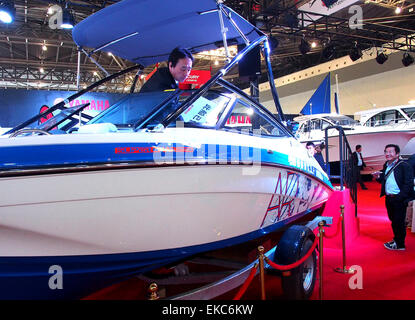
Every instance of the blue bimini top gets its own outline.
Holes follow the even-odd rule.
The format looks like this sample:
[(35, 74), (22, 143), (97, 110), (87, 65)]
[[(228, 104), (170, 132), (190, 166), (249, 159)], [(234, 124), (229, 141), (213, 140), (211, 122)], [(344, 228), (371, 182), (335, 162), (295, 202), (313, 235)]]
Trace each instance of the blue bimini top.
[[(167, 60), (170, 53), (175, 47), (182, 47), (188, 49), (193, 53), (215, 49), (223, 46), (223, 41), (217, 3), (213, 0), (124, 0), (99, 11), (77, 24), (73, 30), (73, 39), (80, 48), (91, 48), (97, 51), (102, 50), (141, 65), (146, 66), (162, 61)], [(226, 38), (229, 40), (229, 44), (241, 44), (245, 42), (226, 16), (229, 15), (249, 41), (253, 41), (263, 35), (261, 31), (231, 9), (223, 5), (224, 10), (229, 14), (223, 16), (224, 26), (227, 30)]]

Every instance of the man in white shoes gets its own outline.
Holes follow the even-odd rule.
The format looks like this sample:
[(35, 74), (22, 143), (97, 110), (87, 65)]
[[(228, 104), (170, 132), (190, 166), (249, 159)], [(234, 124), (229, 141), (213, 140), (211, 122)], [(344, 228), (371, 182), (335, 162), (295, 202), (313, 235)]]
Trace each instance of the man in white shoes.
[(385, 203), (389, 219), (390, 219), (394, 236), (393, 240), (384, 244), (385, 248), (391, 250), (405, 250), (405, 246), (406, 228), (405, 224), (406, 214), (406, 210), (408, 203), (412, 198), (413, 192), (413, 171), (411, 166), (406, 162), (399, 159), (400, 150), (399, 146), (394, 144), (389, 144), (385, 146), (384, 152), (386, 160), (382, 171), (373, 173), (377, 181), (382, 184), (380, 197), (385, 196)]

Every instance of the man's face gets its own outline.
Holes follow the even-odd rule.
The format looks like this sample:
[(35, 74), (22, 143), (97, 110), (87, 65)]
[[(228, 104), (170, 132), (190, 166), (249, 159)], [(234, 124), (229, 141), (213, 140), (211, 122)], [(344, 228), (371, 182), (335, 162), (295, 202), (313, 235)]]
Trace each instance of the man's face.
[(360, 153), (362, 150), (362, 148), (358, 148), (358, 149), (355, 150)]
[(315, 147), (311, 145), (310, 146), (306, 146), (307, 150), (308, 150), (308, 154), (311, 156), (314, 156), (315, 152)]
[(175, 80), (179, 82), (183, 82), (188, 76), (190, 72), (192, 69), (192, 61), (191, 59), (186, 57), (186, 58), (179, 59), (175, 67), (172, 67), (172, 63), (170, 62), (169, 64), (169, 68), (170, 72)]
[(392, 162), (396, 160), (399, 156), (399, 153), (396, 153), (395, 148), (393, 147), (389, 147), (384, 150), (385, 157), (388, 162)]

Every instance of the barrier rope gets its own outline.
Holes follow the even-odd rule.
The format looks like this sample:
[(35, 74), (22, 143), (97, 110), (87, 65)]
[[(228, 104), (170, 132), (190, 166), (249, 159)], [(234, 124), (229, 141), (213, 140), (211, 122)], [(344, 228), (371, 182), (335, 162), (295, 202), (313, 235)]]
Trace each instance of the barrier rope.
[(342, 216), (340, 216), (337, 224), (337, 228), (336, 232), (332, 235), (328, 235), (324, 232), (323, 231), (323, 236), (328, 239), (331, 239), (335, 237), (339, 234), (341, 228), (342, 218), (343, 220)]
[(302, 264), (306, 259), (310, 256), (317, 246), (319, 241), (319, 237), (316, 237), (313, 243), (313, 244), (307, 253), (299, 260), (294, 263), (287, 265), (279, 265), (273, 262), (267, 257), (265, 257), (265, 261), (272, 267), (275, 269), (283, 271), (287, 271), (295, 268)]
[[(338, 235), (343, 217), (341, 215), (338, 221), (337, 228), (336, 232), (332, 235), (326, 235), (322, 229), (315, 238), (313, 244), (304, 256), (297, 261), (291, 264), (287, 265), (280, 265), (275, 263), (265, 256), (262, 257), (268, 265), (275, 269), (282, 271), (287, 271), (293, 269), (297, 267), (303, 263), (309, 258), (318, 245), (320, 240), (323, 237), (328, 238), (333, 238)], [(251, 270), (249, 275), (237, 293), (232, 300), (239, 300), (246, 291), (256, 274), (257, 269), (259, 264), (257, 262)]]
[(256, 263), (253, 268), (252, 268), (248, 277), (242, 286), (234, 297), (233, 300), (239, 300), (246, 291), (248, 287), (252, 281), (256, 273), (258, 267), (258, 263)]

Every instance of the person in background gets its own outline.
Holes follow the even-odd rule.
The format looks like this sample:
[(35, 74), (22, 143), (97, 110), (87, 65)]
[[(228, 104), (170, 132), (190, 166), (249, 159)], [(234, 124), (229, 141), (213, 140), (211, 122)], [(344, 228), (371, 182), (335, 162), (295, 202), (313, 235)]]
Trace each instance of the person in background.
[(366, 166), (365, 161), (364, 163), (363, 157), (361, 153), (362, 149), (362, 146), (360, 145), (356, 145), (355, 149), (356, 151), (352, 154), (354, 165), (357, 166), (356, 175), (356, 179), (357, 181), (360, 185), (363, 190), (367, 190), (367, 188), (364, 184), (362, 179), (361, 172)]
[(307, 150), (309, 155), (314, 157), (319, 164), (321, 168), (325, 171), (326, 171), (326, 167), (321, 151), (321, 147), (320, 145), (316, 146), (313, 142), (307, 142), (306, 147)]
[(313, 156), (314, 158), (315, 150), (315, 146), (313, 142), (310, 141), (306, 143), (306, 148), (308, 152), (309, 156)]
[(320, 144), (315, 146), (315, 152), (314, 156), (317, 161), (320, 165), (323, 170), (326, 171), (326, 165), (324, 161), (324, 159), (322, 153), (322, 149), (324, 149), (324, 143), (322, 143)]
[(406, 214), (406, 210), (408, 203), (411, 199), (413, 192), (413, 178), (414, 176), (412, 168), (408, 163), (400, 159), (400, 149), (398, 145), (393, 144), (389, 144), (385, 146), (384, 152), (386, 161), (381, 172), (374, 172), (373, 174), (377, 181), (381, 183), (381, 197), (385, 195), (385, 203), (388, 216), (390, 220), (394, 237), (392, 241), (384, 243), (385, 248), (391, 250), (405, 250), (405, 246), (406, 228), (405, 224)]
[(140, 92), (148, 92), (155, 91), (174, 90), (179, 88), (178, 83), (183, 82), (187, 78), (191, 71), (194, 58), (191, 53), (191, 52), (186, 49), (177, 47), (170, 53), (168, 60), (168, 67), (162, 67), (157, 70), (151, 77), (142, 87)]

